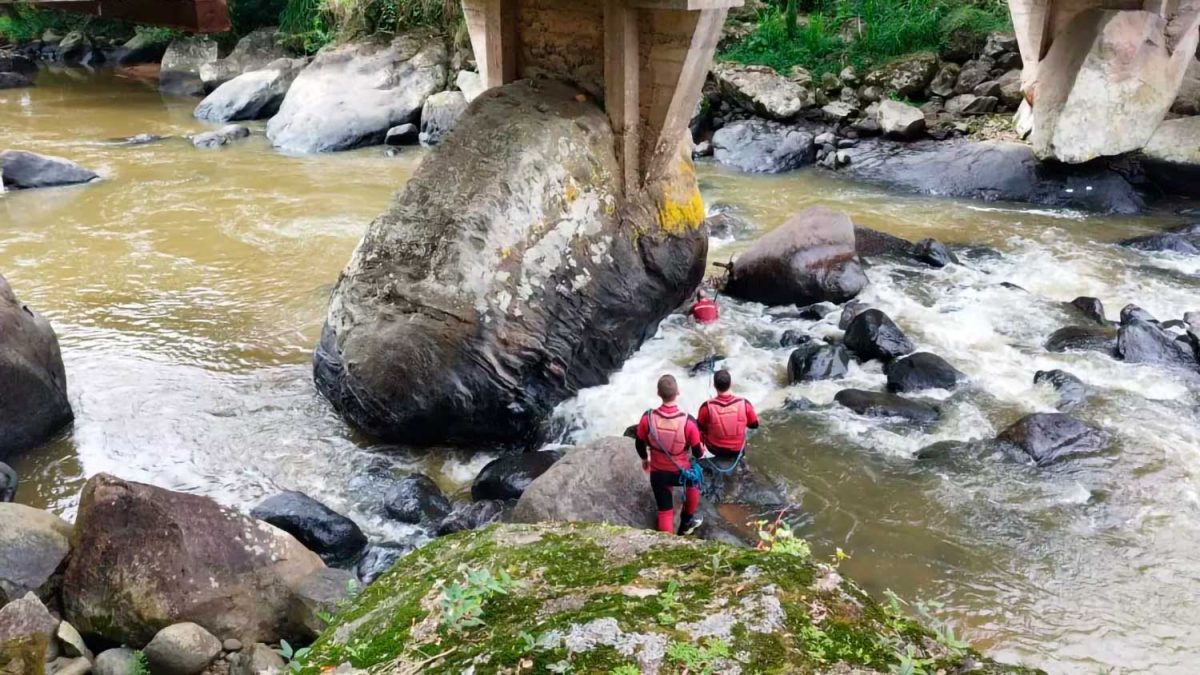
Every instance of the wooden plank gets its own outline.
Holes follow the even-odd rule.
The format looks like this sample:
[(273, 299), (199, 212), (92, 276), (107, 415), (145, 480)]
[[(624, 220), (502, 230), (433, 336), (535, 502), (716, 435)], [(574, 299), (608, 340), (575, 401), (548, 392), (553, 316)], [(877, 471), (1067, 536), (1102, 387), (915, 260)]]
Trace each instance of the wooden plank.
[(516, 9), (515, 0), (486, 0), (484, 12), (484, 47), (486, 70), (483, 74), (487, 88), (501, 86), (516, 79)]
[(605, 7), (605, 101), (607, 111), (616, 140), (616, 152), (623, 174), (623, 182), (627, 195), (635, 192), (641, 184), (640, 159), (641, 121), (640, 116), (640, 45), (636, 10), (628, 6), (624, 0), (607, 0)]
[(657, 138), (647, 174), (647, 181), (662, 175), (669, 162), (674, 160), (676, 152), (690, 121), (715, 54), (728, 8), (702, 10), (692, 39), (691, 45), (684, 62), (670, 103)]
[[(91, 1), (71, 0), (34, 0), (30, 5), (45, 5), (52, 9), (125, 20), (146, 24), (172, 27), (200, 33), (214, 33), (228, 31), (231, 27), (226, 0), (95, 0)], [(4, 0), (0, 3), (7, 4)]]

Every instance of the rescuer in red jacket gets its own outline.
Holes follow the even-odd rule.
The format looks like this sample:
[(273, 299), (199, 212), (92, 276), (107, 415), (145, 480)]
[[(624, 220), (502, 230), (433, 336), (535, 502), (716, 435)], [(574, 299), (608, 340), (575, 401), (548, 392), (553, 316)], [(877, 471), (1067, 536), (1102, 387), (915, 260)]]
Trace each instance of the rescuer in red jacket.
[(644, 414), (637, 425), (635, 447), (643, 462), (643, 469), (648, 472), (657, 507), (657, 529), (662, 532), (672, 532), (674, 517), (674, 488), (681, 486), (685, 487), (685, 500), (678, 535), (692, 534), (702, 523), (702, 519), (696, 516), (700, 498), (698, 481), (688, 479), (686, 474), (693, 469), (693, 457), (699, 458), (703, 453), (700, 431), (695, 419), (677, 407), (675, 403), (679, 393), (678, 384), (672, 375), (664, 375), (658, 381), (656, 389), (663, 405)]
[(691, 314), (696, 321), (701, 324), (708, 324), (715, 323), (719, 318), (719, 309), (715, 300), (709, 297), (708, 292), (702, 289), (697, 292), (696, 302), (691, 309)]
[(701, 405), (697, 419), (703, 441), (709, 452), (717, 458), (734, 463), (740, 460), (746, 445), (747, 429), (758, 429), (759, 422), (756, 412), (749, 401), (732, 393), (732, 378), (728, 370), (721, 369), (714, 374), (713, 383), (718, 395)]

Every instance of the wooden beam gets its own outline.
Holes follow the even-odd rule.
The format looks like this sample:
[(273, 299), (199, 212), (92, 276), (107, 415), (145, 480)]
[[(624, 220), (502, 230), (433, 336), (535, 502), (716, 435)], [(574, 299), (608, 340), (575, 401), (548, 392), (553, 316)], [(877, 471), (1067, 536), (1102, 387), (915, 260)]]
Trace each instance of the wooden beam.
[(728, 11), (727, 7), (702, 10), (668, 108), (656, 141), (647, 174), (648, 181), (663, 175), (668, 163), (674, 160), (699, 98), (714, 57)]
[[(228, 31), (231, 26), (226, 0), (33, 0), (27, 4), (58, 10), (87, 14), (109, 18), (120, 19), (151, 25), (167, 26), (202, 33), (215, 33)], [(4, 0), (0, 0), (0, 4), (10, 4)]]
[(637, 21), (639, 11), (628, 6), (625, 0), (605, 0), (605, 105), (616, 140), (616, 153), (623, 172), (623, 184), (628, 195), (638, 191), (641, 182), (640, 161), (641, 118), (640, 107), (640, 42)]
[(483, 75), (487, 88), (501, 86), (516, 79), (516, 13), (515, 0), (485, 0), (484, 15), (484, 48), (486, 69)]

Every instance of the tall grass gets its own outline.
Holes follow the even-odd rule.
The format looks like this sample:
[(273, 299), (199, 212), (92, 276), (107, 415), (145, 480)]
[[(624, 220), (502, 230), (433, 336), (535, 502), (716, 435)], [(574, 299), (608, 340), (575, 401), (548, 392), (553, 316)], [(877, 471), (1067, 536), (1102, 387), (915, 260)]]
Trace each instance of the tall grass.
[(960, 31), (982, 34), (997, 30), (1012, 30), (1009, 15), (1003, 0), (977, 0), (973, 3), (950, 0), (813, 0), (806, 4), (811, 12), (794, 27), (789, 24), (788, 11), (793, 0), (785, 0), (782, 5), (771, 6), (760, 13), (755, 31), (720, 54), (722, 59), (770, 66), (783, 73), (798, 64), (816, 73), (836, 71), (846, 65), (867, 68), (912, 52), (941, 50), (951, 36)]
[(394, 33), (417, 27), (428, 27), (454, 35), (460, 32), (461, 17), (458, 0), (288, 0), (280, 16), (281, 31), (302, 42), (301, 49), (312, 52), (337, 39), (351, 39), (377, 33)]

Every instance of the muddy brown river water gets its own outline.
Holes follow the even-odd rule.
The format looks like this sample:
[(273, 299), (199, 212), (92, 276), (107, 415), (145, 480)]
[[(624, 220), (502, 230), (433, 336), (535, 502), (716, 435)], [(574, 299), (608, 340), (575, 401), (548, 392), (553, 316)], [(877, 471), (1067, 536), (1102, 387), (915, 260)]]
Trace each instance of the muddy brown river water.
[[(827, 404), (841, 387), (878, 387), (885, 379), (877, 366), (854, 367), (847, 382), (786, 386), (782, 330), (796, 327), (818, 336), (836, 332), (836, 316), (820, 322), (775, 319), (760, 306), (724, 301), (724, 321), (701, 332), (676, 315), (604, 386), (584, 391), (556, 411), (567, 442), (618, 433), (651, 403), (652, 383), (662, 371), (680, 375), (689, 408), (708, 396), (706, 379), (686, 377), (687, 365), (713, 352), (725, 354), (742, 390), (766, 413), (767, 426), (751, 442), (752, 462), (783, 480), (803, 507), (798, 522), (821, 556), (841, 547), (853, 557), (842, 566), (872, 591), (943, 603), (942, 616), (998, 658), (1040, 666), (1053, 673), (1198, 673), (1200, 662), (1200, 382), (1185, 374), (1121, 363), (1099, 354), (1049, 354), (1040, 347), (1048, 334), (1071, 320), (1061, 303), (1083, 294), (1100, 297), (1112, 313), (1134, 301), (1164, 320), (1200, 308), (1200, 260), (1124, 251), (1107, 242), (1187, 220), (1174, 214), (1124, 218), (897, 195), (812, 170), (779, 177), (751, 177), (701, 165), (706, 201), (732, 205), (764, 231), (798, 210), (818, 202), (850, 212), (857, 222), (904, 236), (993, 247), (1003, 256), (943, 270), (876, 264), (864, 299), (887, 311), (923, 349), (940, 354), (971, 377), (971, 387), (940, 400), (945, 419), (926, 432), (868, 420), (840, 411), (786, 412), (781, 405), (789, 395)], [(0, 269), (21, 297), (51, 319), (60, 337), (77, 422), (51, 444), (12, 461), (24, 480), (16, 499), (72, 517), (82, 481), (100, 471), (213, 497), (244, 509), (279, 489), (300, 489), (353, 516), (378, 540), (411, 534), (377, 517), (360, 486), (366, 466), (428, 471), (448, 488), (461, 490), (494, 453), (418, 452), (376, 445), (346, 428), (311, 386), (310, 359), (329, 290), (363, 230), (420, 163), (420, 150), (387, 158), (379, 148), (314, 158), (274, 153), (260, 133), (240, 146), (205, 153), (181, 138), (205, 128), (190, 117), (193, 101), (164, 99), (146, 85), (108, 75), (46, 72), (34, 89), (0, 91), (0, 146), (65, 156), (101, 173), (104, 181), (84, 187), (0, 194)], [(1024, 413), (1052, 410), (1056, 395), (1031, 383), (1035, 370), (1069, 369), (1098, 392), (1076, 415), (1114, 433), (1114, 448), (1104, 457), (1039, 469), (987, 454), (964, 453), (935, 462), (914, 461), (912, 452), (935, 441), (989, 438)], [(159, 143), (124, 147), (105, 140), (143, 133), (167, 136)], [(713, 260), (725, 260), (745, 242), (714, 241)]]

